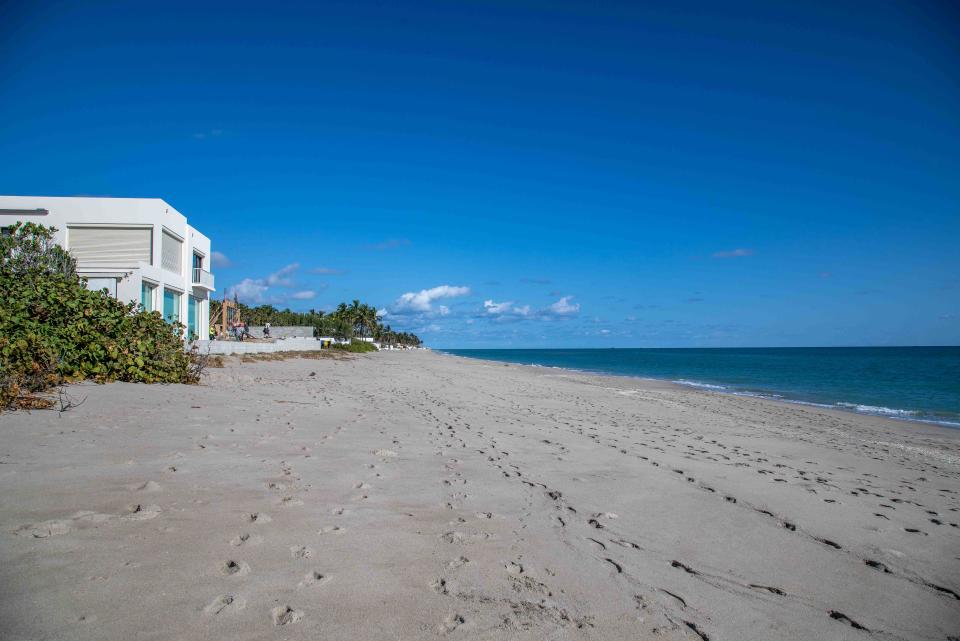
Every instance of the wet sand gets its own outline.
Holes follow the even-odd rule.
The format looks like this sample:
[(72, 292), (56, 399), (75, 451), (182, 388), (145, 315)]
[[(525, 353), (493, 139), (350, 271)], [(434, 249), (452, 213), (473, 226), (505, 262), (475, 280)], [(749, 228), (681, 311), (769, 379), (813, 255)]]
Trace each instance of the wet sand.
[(87, 402), (64, 415), (46, 411), (0, 415), (0, 639), (126, 640), (137, 639), (609, 639), (951, 639), (960, 634), (960, 431), (623, 378), (604, 377), (468, 360), (419, 351), (333, 359), (242, 363), (232, 358), (199, 386), (83, 385), (71, 389)]

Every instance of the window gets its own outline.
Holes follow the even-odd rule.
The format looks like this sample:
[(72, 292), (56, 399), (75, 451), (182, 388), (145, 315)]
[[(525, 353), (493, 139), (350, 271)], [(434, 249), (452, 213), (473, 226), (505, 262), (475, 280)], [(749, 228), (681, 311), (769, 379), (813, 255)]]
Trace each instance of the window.
[(165, 320), (171, 323), (176, 323), (180, 321), (180, 307), (181, 293), (165, 288), (163, 300), (163, 316)]
[(161, 266), (167, 270), (177, 274), (181, 274), (182, 241), (177, 238), (164, 229), (162, 236), (162, 251)]
[(193, 296), (189, 296), (188, 301), (188, 312), (187, 335), (188, 340), (196, 340), (200, 338), (199, 329), (200, 305), (201, 301)]
[(154, 311), (154, 298), (156, 286), (144, 281), (141, 288), (141, 303), (143, 310), (149, 312)]
[(141, 262), (150, 263), (152, 259), (152, 229), (148, 227), (82, 227), (70, 226), (67, 231), (68, 251), (75, 257), (79, 268), (94, 267), (134, 268)]
[(83, 279), (87, 289), (94, 291), (106, 290), (109, 296), (116, 298), (117, 294), (116, 290), (117, 286), (117, 279), (110, 277), (87, 277)]
[(193, 263), (192, 267), (195, 269), (203, 269), (203, 256), (196, 253), (193, 253)]

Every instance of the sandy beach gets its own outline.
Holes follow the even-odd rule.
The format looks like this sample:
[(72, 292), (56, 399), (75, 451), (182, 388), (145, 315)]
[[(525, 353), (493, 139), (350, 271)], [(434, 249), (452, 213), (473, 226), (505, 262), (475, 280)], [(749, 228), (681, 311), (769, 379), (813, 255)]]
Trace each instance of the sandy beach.
[(0, 640), (476, 639), (763, 639), (957, 639), (960, 633), (960, 431), (823, 409), (676, 387), (670, 384), (477, 361), (420, 351), (380, 353), (344, 359), (302, 359), (249, 363), (230, 358), (199, 386), (79, 385), (70, 392), (87, 400), (71, 411), (0, 415)]

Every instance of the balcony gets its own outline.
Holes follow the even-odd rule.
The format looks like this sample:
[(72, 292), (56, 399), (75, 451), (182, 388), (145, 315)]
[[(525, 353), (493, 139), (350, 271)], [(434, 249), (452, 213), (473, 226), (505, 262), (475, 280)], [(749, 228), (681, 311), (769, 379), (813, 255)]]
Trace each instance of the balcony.
[(192, 268), (192, 282), (193, 286), (203, 288), (214, 292), (214, 275), (210, 272), (201, 268)]

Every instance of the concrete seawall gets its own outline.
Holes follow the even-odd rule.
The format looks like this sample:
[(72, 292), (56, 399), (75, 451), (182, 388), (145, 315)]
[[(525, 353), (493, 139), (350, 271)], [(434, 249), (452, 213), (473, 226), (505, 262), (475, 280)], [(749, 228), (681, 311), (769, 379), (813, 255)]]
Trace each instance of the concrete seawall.
[[(272, 326), (270, 332), (270, 337), (279, 339), (282, 338), (313, 338), (315, 329), (311, 326)], [(251, 335), (257, 338), (263, 338), (263, 326), (251, 326), (248, 328)]]
[(321, 341), (313, 338), (294, 337), (267, 343), (266, 342), (236, 341), (218, 341), (202, 340), (194, 341), (193, 346), (196, 346), (200, 353), (205, 353), (225, 355), (256, 353), (268, 353), (298, 351), (315, 351), (321, 349)]

